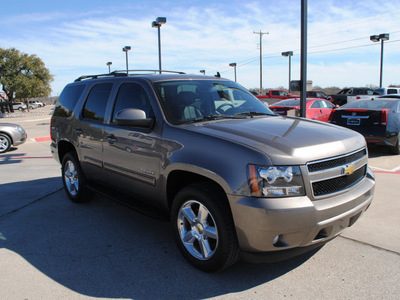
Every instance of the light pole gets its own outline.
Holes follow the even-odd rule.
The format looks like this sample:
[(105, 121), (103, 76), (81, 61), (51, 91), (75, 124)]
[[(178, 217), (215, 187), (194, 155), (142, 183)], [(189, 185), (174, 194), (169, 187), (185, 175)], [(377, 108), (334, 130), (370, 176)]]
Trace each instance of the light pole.
[(204, 76), (205, 74), (205, 70), (200, 70), (200, 74), (201, 72)]
[(384, 33), (382, 34), (376, 35), (372, 35), (370, 36), (370, 40), (374, 42), (379, 42), (380, 39), (381, 43), (381, 52), (380, 69), (380, 82), (379, 87), (382, 87), (383, 66), (383, 59), (384, 41), (385, 41), (389, 40), (389, 35), (388, 33)]
[(128, 51), (132, 50), (131, 49), (131, 46), (126, 46), (121, 50), (126, 53), (126, 67), (127, 75), (129, 75), (128, 60)]
[(158, 43), (159, 61), (159, 72), (161, 75), (161, 69), (162, 71), (161, 64), (161, 42), (160, 31), (161, 25), (166, 23), (167, 21), (165, 17), (159, 17), (156, 19), (157, 20), (152, 22), (152, 27), (154, 28), (158, 28)]
[(111, 73), (110, 68), (110, 67), (112, 64), (112, 62), (107, 62), (106, 65), (108, 66), (109, 74)]
[(291, 56), (293, 56), (293, 51), (285, 51), (287, 52), (282, 52), (282, 56), (287, 57), (289, 57), (289, 82), (288, 89), (289, 93), (291, 93), (291, 89), (290, 85), (291, 81)]
[(237, 64), (235, 63), (230, 63), (229, 65), (230, 67), (234, 67), (234, 72), (235, 82), (237, 82), (236, 69)]
[(265, 34), (270, 34), (267, 32), (265, 33), (260, 31), (258, 32), (254, 32), (253, 30), (253, 34), (259, 34), (260, 38), (260, 91), (259, 89), (260, 95), (262, 92), (262, 36)]

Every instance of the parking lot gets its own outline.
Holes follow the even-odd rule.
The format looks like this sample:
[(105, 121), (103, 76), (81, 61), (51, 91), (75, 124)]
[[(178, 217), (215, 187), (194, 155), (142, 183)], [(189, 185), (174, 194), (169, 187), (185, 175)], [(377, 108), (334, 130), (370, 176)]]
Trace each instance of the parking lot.
[(400, 289), (400, 228), (398, 190), (400, 179), (400, 157), (381, 147), (370, 147), (370, 166), (375, 172), (377, 182), (374, 200), (370, 208), (355, 225), (317, 251), (279, 263), (271, 264), (253, 264), (242, 262), (225, 271), (213, 274), (203, 273), (188, 265), (179, 253), (173, 241), (167, 222), (146, 216), (97, 194), (91, 203), (77, 205), (71, 202), (64, 193), (60, 176), (60, 166), (52, 159), (49, 146), (50, 106), (15, 118), (3, 118), (1, 122), (19, 123), (28, 132), (28, 142), (0, 156), (0, 268), (2, 276), (0, 281), (1, 299), (88, 299), (92, 298), (163, 299), (202, 299), (206, 298), (231, 299), (399, 299)]

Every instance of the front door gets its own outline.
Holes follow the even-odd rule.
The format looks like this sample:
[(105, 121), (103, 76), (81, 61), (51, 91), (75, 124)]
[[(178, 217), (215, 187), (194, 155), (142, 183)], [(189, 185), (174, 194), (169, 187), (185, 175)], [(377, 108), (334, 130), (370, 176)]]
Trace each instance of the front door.
[(106, 175), (106, 179), (114, 186), (119, 187), (121, 191), (128, 192), (133, 195), (138, 194), (151, 196), (156, 193), (161, 156), (159, 149), (160, 149), (161, 138), (150, 129), (144, 128), (135, 128), (127, 126), (120, 126), (116, 124), (115, 118), (119, 111), (125, 108), (134, 108), (144, 110), (147, 117), (154, 117), (152, 108), (146, 92), (141, 85), (132, 82), (122, 83), (119, 89), (116, 98), (110, 123), (105, 125), (104, 131), (103, 152), (104, 170)]

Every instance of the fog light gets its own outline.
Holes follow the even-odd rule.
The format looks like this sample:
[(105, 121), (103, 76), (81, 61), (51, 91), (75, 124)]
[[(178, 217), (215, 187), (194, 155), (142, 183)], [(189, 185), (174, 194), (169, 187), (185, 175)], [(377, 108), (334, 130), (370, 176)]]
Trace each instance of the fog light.
[(279, 239), (279, 235), (278, 235), (274, 238), (273, 243), (274, 245), (278, 243)]

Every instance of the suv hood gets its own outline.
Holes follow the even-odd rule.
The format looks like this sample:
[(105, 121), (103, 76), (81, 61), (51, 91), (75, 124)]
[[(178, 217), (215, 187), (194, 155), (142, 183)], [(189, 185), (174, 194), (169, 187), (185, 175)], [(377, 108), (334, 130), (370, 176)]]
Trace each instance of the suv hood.
[(365, 146), (365, 140), (363, 136), (351, 130), (338, 126), (326, 123), (304, 119), (289, 117), (270, 116), (258, 118), (238, 120), (228, 120), (206, 123), (189, 125), (187, 129), (192, 130), (195, 132), (213, 136), (244, 145), (255, 149), (263, 153), (268, 156), (273, 164), (277, 165), (304, 164), (308, 162), (344, 154), (357, 150)]

